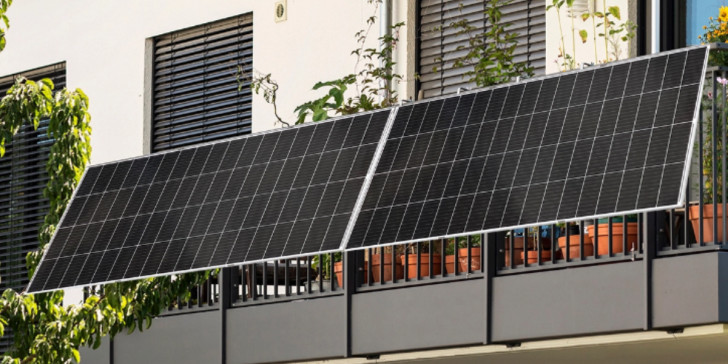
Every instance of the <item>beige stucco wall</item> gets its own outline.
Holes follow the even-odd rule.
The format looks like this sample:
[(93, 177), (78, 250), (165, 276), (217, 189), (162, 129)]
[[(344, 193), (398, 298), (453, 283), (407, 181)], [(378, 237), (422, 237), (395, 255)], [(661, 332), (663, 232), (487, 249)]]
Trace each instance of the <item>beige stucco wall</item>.
[[(145, 45), (150, 37), (252, 11), (254, 22), (254, 68), (261, 73), (271, 73), (280, 86), (278, 104), (281, 117), (295, 121), (294, 107), (321, 94), (310, 90), (317, 81), (327, 81), (355, 72), (356, 58), (349, 53), (358, 46), (353, 34), (367, 27), (366, 19), (380, 13), (367, 1), (316, 0), (287, 0), (288, 13), (286, 22), (274, 22), (274, 0), (224, 0), (204, 1), (182, 0), (138, 0), (116, 1), (81, 0), (63, 1), (51, 0), (15, 1), (8, 14), (11, 24), (7, 37), (7, 47), (0, 55), (0, 76), (11, 74), (63, 61), (67, 63), (67, 83), (69, 88), (82, 88), (90, 97), (93, 131), (91, 164), (101, 163), (141, 155), (144, 149), (144, 99), (150, 95), (145, 92)], [(402, 29), (396, 57), (399, 63), (395, 72), (413, 74), (414, 65), (410, 63), (414, 38), (413, 31)], [(253, 130), (260, 131), (275, 127), (272, 107), (257, 95), (253, 103)], [(392, 22), (411, 21), (413, 0), (395, 1), (392, 7)], [(405, 99), (414, 93), (414, 80), (406, 78), (397, 86)], [(376, 47), (380, 26), (374, 23), (368, 37), (367, 47)], [(75, 302), (81, 298), (80, 290), (67, 290), (67, 302)]]
[[(143, 154), (144, 102), (146, 96), (144, 86), (145, 40), (153, 36), (251, 11), (254, 17), (254, 69), (264, 73), (271, 73), (280, 86), (278, 104), (282, 117), (294, 121), (294, 107), (319, 95), (309, 90), (316, 82), (334, 79), (354, 71), (356, 59), (350, 53), (357, 45), (353, 34), (367, 26), (366, 19), (378, 13), (368, 1), (318, 0), (314, 2), (303, 0), (287, 0), (288, 10), (287, 21), (276, 23), (274, 19), (274, 0), (217, 0), (213, 1), (169, 0), (146, 1), (140, 0), (115, 1), (79, 0), (70, 1), (37, 0), (15, 2), (8, 13), (12, 25), (7, 35), (7, 47), (0, 57), (0, 75), (10, 74), (66, 60), (68, 87), (81, 87), (90, 97), (93, 130), (92, 143), (92, 163), (99, 163)], [(255, 97), (253, 105), (253, 130), (258, 131), (274, 127), (272, 109), (261, 97)], [(406, 71), (407, 44), (410, 38), (404, 30), (398, 49), (399, 70)], [(394, 22), (407, 20), (407, 1), (394, 1), (392, 16)], [(367, 46), (376, 47), (379, 27), (376, 23), (370, 30)], [(398, 85), (406, 95), (407, 82)]]
[[(574, 8), (580, 10), (574, 11), (575, 17), (571, 17), (566, 5), (561, 8), (561, 30), (559, 26), (559, 18), (554, 7), (546, 12), (546, 73), (559, 72), (562, 59), (558, 58), (561, 45), (561, 32), (563, 30), (564, 42), (567, 54), (575, 55), (578, 68), (583, 62), (594, 63), (595, 61), (592, 18), (586, 21), (581, 20), (582, 9), (587, 9), (591, 12), (595, 10), (603, 13), (606, 2), (606, 7), (618, 6), (620, 10), (622, 21), (629, 19), (636, 22), (636, 15), (634, 9), (634, 1), (622, 0), (575, 0)], [(619, 41), (619, 60), (635, 56), (633, 48), (628, 43)], [(605, 47), (603, 38), (597, 37), (597, 58), (600, 63), (605, 59)], [(588, 32), (587, 42), (583, 44), (578, 32), (583, 29)], [(610, 52), (609, 59), (614, 60), (612, 43), (609, 47)], [(552, 0), (545, 0), (545, 5), (552, 4)], [(574, 27), (574, 36), (572, 36), (572, 18)], [(597, 34), (603, 32), (603, 28), (597, 30)], [(602, 23), (598, 18), (596, 24)]]

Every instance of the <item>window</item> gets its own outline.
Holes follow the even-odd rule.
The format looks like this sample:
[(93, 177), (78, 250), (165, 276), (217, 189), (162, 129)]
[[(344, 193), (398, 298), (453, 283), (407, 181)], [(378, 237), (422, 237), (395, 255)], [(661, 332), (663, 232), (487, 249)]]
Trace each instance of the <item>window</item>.
[[(465, 67), (456, 69), (452, 68), (453, 59), (463, 55), (466, 51), (456, 49), (460, 46), (468, 46), (467, 35), (456, 35), (457, 31), (448, 27), (451, 23), (466, 19), (478, 31), (482, 31), (485, 26), (483, 0), (421, 0), (419, 4), (419, 63), (420, 89), (426, 98), (455, 93), (459, 87), (472, 87), (463, 76), (469, 69)], [(545, 70), (545, 3), (541, 0), (515, 0), (501, 8), (502, 20), (511, 24), (509, 31), (519, 34), (517, 38), (518, 44), (515, 54), (514, 62), (529, 62), (536, 74), (543, 74)]]
[[(7, 288), (22, 289), (28, 282), (25, 259), (28, 252), (38, 248), (38, 231), (44, 220), (48, 205), (47, 199), (43, 197), (43, 191), (48, 181), (46, 166), (49, 151), (52, 140), (46, 135), (48, 120), (43, 120), (36, 131), (32, 125), (24, 125), (14, 137), (12, 141), (6, 145), (6, 154), (0, 160), (0, 205), (9, 207), (0, 209), (0, 291)], [(64, 63), (63, 63), (0, 78), (0, 90), (3, 96), (14, 83), (16, 78), (21, 76), (34, 80), (49, 78), (55, 83), (55, 89), (59, 90), (65, 87), (66, 73)]]
[[(43, 195), (48, 179), (46, 168), (50, 147), (53, 141), (47, 136), (48, 119), (41, 121), (37, 130), (34, 130), (32, 125), (24, 125), (6, 146), (6, 153), (0, 160), (0, 206), (4, 207), (0, 209), (0, 291), (10, 288), (21, 291), (29, 282), (26, 262), (27, 253), (38, 248), (38, 235), (49, 206), (48, 201)], [(3, 96), (19, 76), (33, 80), (49, 78), (54, 82), (56, 91), (66, 86), (66, 70), (65, 63), (57, 64), (0, 78), (0, 91)], [(0, 351), (5, 351), (11, 343), (11, 336), (6, 328), (6, 335), (0, 338)]]
[(151, 74), (152, 80), (150, 150), (154, 152), (250, 133), (252, 98), (249, 81), (252, 70), (253, 32), (252, 23), (252, 14), (245, 14), (220, 21), (162, 35), (153, 39), (152, 70)]

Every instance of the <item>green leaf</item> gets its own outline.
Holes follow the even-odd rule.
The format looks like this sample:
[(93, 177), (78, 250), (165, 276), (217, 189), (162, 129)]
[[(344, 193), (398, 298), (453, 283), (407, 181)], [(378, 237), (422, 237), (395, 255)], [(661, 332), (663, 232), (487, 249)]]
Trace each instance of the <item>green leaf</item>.
[(314, 112), (313, 117), (313, 121), (319, 121), (326, 120), (328, 117), (327, 110), (325, 109), (320, 109), (315, 111)]
[(583, 13), (581, 16), (582, 20), (584, 21), (588, 20), (591, 16), (591, 14), (587, 13)]
[(78, 363), (82, 362), (81, 361), (81, 359), (80, 354), (78, 350), (74, 348), (71, 349), (74, 360)]
[(582, 43), (586, 43), (587, 41), (588, 35), (587, 31), (582, 29), (582, 30), (579, 31), (580, 38), (581, 36)]
[(612, 6), (608, 8), (608, 12), (613, 15), (613, 16), (619, 20), (621, 20), (620, 9), (618, 6)]

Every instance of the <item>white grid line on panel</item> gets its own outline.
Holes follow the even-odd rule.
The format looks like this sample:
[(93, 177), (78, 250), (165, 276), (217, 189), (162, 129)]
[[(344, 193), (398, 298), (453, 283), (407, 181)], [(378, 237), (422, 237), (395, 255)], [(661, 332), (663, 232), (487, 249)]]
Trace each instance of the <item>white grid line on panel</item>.
[[(569, 174), (571, 170), (571, 166), (573, 162), (574, 154), (577, 153), (576, 147), (579, 133), (581, 132), (581, 128), (584, 122), (584, 117), (586, 113), (587, 107), (589, 104), (588, 100), (591, 95), (592, 88), (594, 84), (594, 80), (596, 76), (596, 71), (593, 71), (584, 105), (581, 113), (579, 125), (576, 132), (577, 136), (574, 141), (573, 149), (569, 158), (569, 164), (566, 172), (564, 184), (562, 189), (560, 202), (556, 212), (555, 217), (558, 218), (564, 201), (564, 196), (569, 179)], [(572, 92), (572, 98), (576, 87), (576, 79)], [(566, 118), (562, 130), (562, 135), (566, 125)], [(614, 68), (610, 68), (610, 78), (611, 76), (611, 71)], [(583, 189), (584, 180), (582, 180), (582, 187)], [(581, 188), (580, 193), (579, 200), (581, 197)], [(568, 118), (568, 110), (566, 115)], [(577, 203), (577, 210), (578, 208), (578, 201)], [(606, 89), (605, 91), (604, 90), (606, 96)], [(601, 109), (600, 114), (601, 116)]]
[[(370, 186), (376, 172), (380, 159), (385, 147), (395, 120), (401, 108), (396, 106), (390, 112), (383, 129), (375, 151), (366, 174), (358, 196), (352, 211), (349, 221), (342, 238), (339, 249), (344, 249), (346, 248), (357, 221)], [(412, 106), (410, 113), (415, 109)]]
[[(376, 171), (378, 164), (387, 142), (389, 141), (389, 136), (396, 120), (396, 114), (399, 114), (401, 107), (396, 110), (395, 116), (390, 115), (390, 120), (388, 120), (385, 130), (387, 135), (382, 137), (379, 143), (385, 143), (381, 147), (381, 151), (378, 151), (377, 165), (370, 167), (373, 171), (367, 185), (366, 192), (360, 195), (361, 203), (357, 215), (359, 215), (367, 196), (370, 187), (374, 177), (377, 174)], [(384, 193), (384, 188), (382, 188), (375, 204), (371, 211), (372, 211), (372, 215), (366, 228), (365, 233), (362, 237), (361, 245), (364, 246), (374, 215), (373, 215), (376, 210), (383, 193)], [(384, 187), (392, 174), (392, 167), (398, 154), (401, 144), (399, 142), (392, 158), (391, 164), (388, 170), (380, 172), (379, 175), (385, 175), (384, 180)], [(405, 138), (406, 129), (411, 119), (411, 116), (415, 109), (413, 104), (403, 127), (402, 135), (397, 137), (400, 141)], [(342, 242), (342, 246), (348, 246), (348, 241), (356, 225), (356, 220), (358, 220), (359, 216), (357, 216), (345, 241)], [(400, 179), (394, 198), (396, 198), (396, 193), (401, 185), (402, 178)], [(425, 110), (424, 116), (429, 108), (429, 104), (425, 104)], [(407, 163), (405, 163), (405, 167), (402, 171), (404, 177), (404, 172), (407, 168), (406, 167)], [(411, 155), (411, 150), (407, 161), (408, 162)], [(399, 232), (399, 226), (397, 232)]]
[[(340, 216), (345, 214), (337, 214), (336, 212), (343, 196), (344, 190), (349, 182), (355, 180), (350, 178), (349, 179), (352, 169), (353, 165), (354, 164), (350, 165), (345, 178), (342, 183), (342, 189), (338, 197), (328, 224), (326, 232), (319, 246), (318, 250), (322, 250), (324, 243), (330, 232), (331, 225), (335, 217)], [(363, 144), (364, 139), (369, 129), (372, 125), (372, 122), (376, 113), (372, 113), (367, 121), (367, 125), (362, 134), (362, 138), (357, 146), (353, 147), (357, 149), (352, 161), (355, 161), (359, 155), (362, 147), (370, 144)], [(324, 196), (326, 192), (326, 188), (323, 193), (316, 212), (314, 213), (314, 217), (316, 216), (323, 200)], [(352, 213), (349, 217), (349, 221), (347, 224), (347, 228), (351, 223), (353, 215), (353, 207), (352, 209)], [(342, 245), (345, 240), (342, 234), (342, 241), (339, 245), (339, 249), (343, 249)], [(396, 115), (397, 108), (394, 108), (390, 113), (390, 117), (394, 113)], [(373, 156), (370, 162), (370, 170), (372, 165), (373, 164), (377, 164), (373, 162)], [(342, 146), (342, 149), (339, 150), (339, 157), (342, 150), (349, 149)], [(334, 168), (338, 167), (338, 163), (339, 159), (337, 158)], [(355, 118), (353, 119), (351, 126), (353, 127)], [(327, 187), (332, 181), (327, 181)], [(360, 196), (362, 193), (362, 189), (360, 186)], [(367, 175), (365, 174), (364, 178), (366, 179)], [(382, 133), (383, 135), (384, 129), (383, 128)], [(332, 169), (332, 175), (334, 170)], [(370, 172), (367, 170), (367, 174)], [(329, 175), (329, 180), (331, 177)], [(347, 232), (345, 230), (344, 234)]]

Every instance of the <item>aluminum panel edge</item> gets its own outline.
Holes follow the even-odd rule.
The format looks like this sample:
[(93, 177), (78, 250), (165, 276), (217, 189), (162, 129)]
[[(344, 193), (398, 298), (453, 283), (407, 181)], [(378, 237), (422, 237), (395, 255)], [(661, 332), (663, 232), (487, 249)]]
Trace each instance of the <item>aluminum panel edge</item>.
[(350, 238), (367, 194), (372, 180), (376, 171), (380, 159), (387, 141), (395, 119), (400, 108), (399, 106), (395, 106), (390, 109), (390, 113), (379, 141), (365, 178), (355, 204), (348, 224), (339, 247), (339, 251), (346, 249)]

